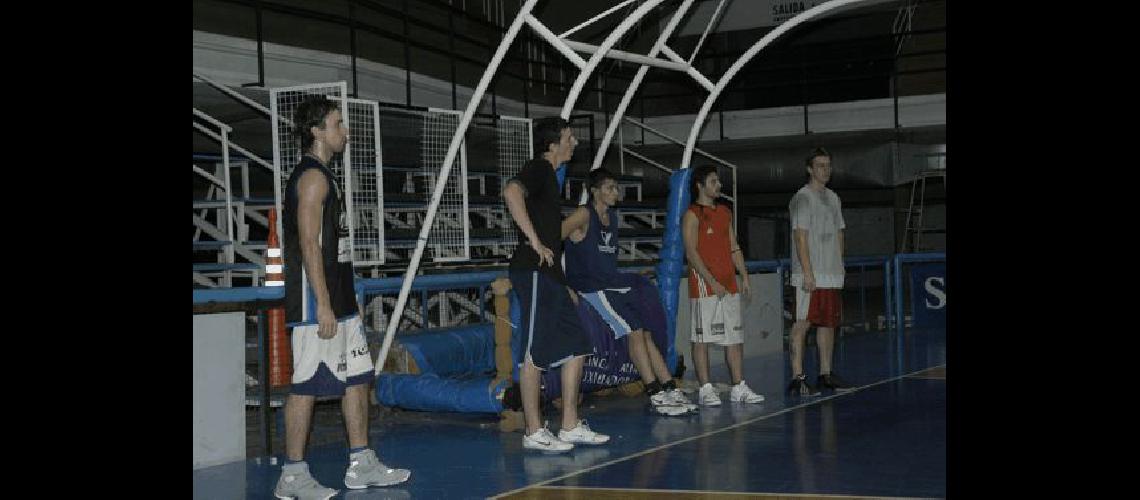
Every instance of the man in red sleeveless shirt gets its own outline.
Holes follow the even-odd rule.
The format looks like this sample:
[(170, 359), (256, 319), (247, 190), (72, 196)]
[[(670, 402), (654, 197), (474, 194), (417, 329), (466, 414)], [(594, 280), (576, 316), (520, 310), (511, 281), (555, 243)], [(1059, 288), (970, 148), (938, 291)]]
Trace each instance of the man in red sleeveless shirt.
[(691, 331), (692, 353), (700, 385), (698, 402), (703, 405), (716, 406), (722, 403), (709, 379), (708, 344), (715, 343), (725, 347), (725, 356), (732, 381), (730, 399), (735, 402), (758, 403), (764, 400), (764, 396), (754, 393), (742, 379), (743, 349), (741, 306), (734, 270), (740, 273), (744, 295), (751, 297), (751, 289), (740, 246), (737, 242), (731, 210), (726, 206), (715, 202), (720, 195), (721, 184), (715, 166), (708, 165), (695, 168), (691, 179), (692, 203), (682, 218), (682, 227), (686, 256), (689, 262), (689, 293), (692, 316)]

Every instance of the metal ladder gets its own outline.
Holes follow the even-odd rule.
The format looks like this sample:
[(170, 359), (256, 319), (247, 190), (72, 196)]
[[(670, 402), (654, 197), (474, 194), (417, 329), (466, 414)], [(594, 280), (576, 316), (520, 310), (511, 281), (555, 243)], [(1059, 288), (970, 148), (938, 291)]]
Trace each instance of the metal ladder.
[[(922, 233), (931, 231), (923, 225), (923, 218), (925, 206), (925, 195), (927, 179), (934, 177), (941, 177), (945, 186), (945, 168), (935, 170), (926, 170), (919, 173), (912, 181), (911, 186), (909, 207), (906, 211), (906, 222), (903, 236), (899, 245), (899, 253), (919, 252), (930, 249), (921, 247)], [(918, 197), (916, 208), (916, 193)]]

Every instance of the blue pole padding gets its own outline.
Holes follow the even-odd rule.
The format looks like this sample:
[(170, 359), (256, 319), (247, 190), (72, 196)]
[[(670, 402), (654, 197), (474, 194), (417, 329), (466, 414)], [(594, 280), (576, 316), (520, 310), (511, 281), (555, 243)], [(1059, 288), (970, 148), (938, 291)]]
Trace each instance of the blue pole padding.
[(684, 247), (681, 226), (682, 217), (690, 204), (690, 195), (689, 186), (692, 169), (680, 168), (672, 174), (670, 180), (670, 193), (666, 203), (667, 211), (660, 261), (656, 268), (659, 292), (666, 315), (668, 347), (665, 360), (671, 372), (675, 371), (677, 362), (675, 343), (679, 295), (679, 282), (684, 266)]

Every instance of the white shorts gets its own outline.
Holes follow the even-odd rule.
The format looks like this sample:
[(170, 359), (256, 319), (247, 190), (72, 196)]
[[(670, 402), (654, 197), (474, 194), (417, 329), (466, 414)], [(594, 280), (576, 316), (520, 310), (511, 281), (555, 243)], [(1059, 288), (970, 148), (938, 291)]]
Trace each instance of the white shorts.
[[(722, 346), (743, 344), (740, 294), (728, 293), (721, 299), (715, 296), (690, 299), (691, 315), (691, 342), (704, 343), (714, 343)], [(723, 320), (723, 328), (718, 326)], [(718, 334), (722, 329), (724, 334)]]
[(795, 286), (795, 300), (796, 310), (795, 319), (798, 321), (806, 320), (809, 312), (811, 293), (801, 286)]
[(300, 325), (292, 328), (292, 346), (293, 368), (291, 393), (316, 396), (343, 395), (347, 386), (372, 382), (374, 367), (361, 320), (358, 314), (338, 321), (336, 335), (329, 339), (321, 339), (317, 334), (319, 324)]

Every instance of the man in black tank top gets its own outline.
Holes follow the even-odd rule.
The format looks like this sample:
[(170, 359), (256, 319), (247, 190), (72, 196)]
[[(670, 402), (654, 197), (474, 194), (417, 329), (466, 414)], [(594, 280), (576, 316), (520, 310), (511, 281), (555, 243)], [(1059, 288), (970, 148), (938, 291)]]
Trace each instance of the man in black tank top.
[(334, 154), (343, 152), (348, 140), (348, 129), (336, 104), (323, 96), (312, 96), (303, 101), (294, 114), (294, 133), (298, 136), (304, 155), (287, 182), (284, 195), (283, 224), (286, 294), (286, 319), (292, 336), (293, 374), (291, 390), (285, 405), (286, 443), (286, 461), (274, 493), (279, 498), (306, 498), (329, 499), (339, 491), (322, 486), (312, 477), (303, 459), (315, 397), (329, 395), (341, 396), (350, 449), (345, 485), (352, 489), (395, 484), (405, 481), (411, 474), (407, 470), (389, 468), (378, 460), (373, 450), (368, 448), (368, 389), (373, 377), (373, 364), (364, 336), (353, 284), (354, 278), (344, 204), (345, 197), (328, 165)]

